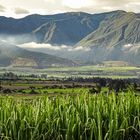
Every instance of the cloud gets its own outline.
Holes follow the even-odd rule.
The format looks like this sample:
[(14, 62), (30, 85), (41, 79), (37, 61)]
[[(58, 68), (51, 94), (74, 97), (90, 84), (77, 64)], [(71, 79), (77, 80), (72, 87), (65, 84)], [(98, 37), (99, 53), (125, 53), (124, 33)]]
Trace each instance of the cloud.
[(134, 45), (135, 44), (125, 44), (124, 46), (123, 44), (122, 50), (127, 50), (131, 49)]
[(90, 48), (86, 48), (81, 46), (77, 46), (79, 47), (73, 48), (68, 49), (68, 51), (90, 51)]
[(32, 42), (28, 43), (17, 45), (22, 48), (35, 49), (45, 49), (57, 51), (70, 51), (68, 52), (77, 51), (90, 51), (90, 49), (89, 48), (85, 48), (81, 46), (79, 46), (75, 48), (74, 48), (71, 46), (62, 45), (60, 46), (48, 44), (43, 44)]
[(62, 3), (62, 5), (72, 8), (78, 8), (91, 6), (93, 3), (93, 1), (91, 0), (63, 0)]
[(15, 14), (29, 14), (30, 12), (28, 10), (18, 7), (16, 8), (15, 9)]
[[(24, 15), (20, 14), (15, 14), (15, 7), (22, 7), (22, 10), (17, 9), (17, 13), (23, 13), (28, 15), (30, 10), (31, 15), (32, 14), (36, 13), (41, 14), (52, 14), (66, 12), (74, 12), (81, 11), (91, 13), (97, 13), (110, 11), (115, 10), (123, 10), (136, 12), (140, 12), (140, 1), (138, 0), (35, 0), (37, 1), (31, 0), (26, 1), (24, 0), (1, 0), (1, 4), (7, 8), (6, 12), (5, 10), (5, 15), (9, 16), (20, 17)], [(25, 11), (23, 10), (28, 9)]]
[(140, 43), (136, 44), (125, 44), (122, 48), (122, 50), (127, 52), (130, 51), (128, 52), (133, 52), (137, 53), (139, 51), (140, 47)]
[(133, 44), (125, 44), (124, 46), (125, 48), (129, 48), (133, 47)]
[(29, 43), (27, 43), (19, 45), (18, 46), (25, 48), (31, 48), (35, 49), (40, 48), (45, 48), (46, 49), (58, 51), (63, 49), (67, 49), (69, 47), (64, 45), (60, 46), (54, 46), (50, 44), (43, 44), (32, 42)]
[(7, 8), (1, 5), (0, 6), (0, 12), (5, 12), (6, 9)]

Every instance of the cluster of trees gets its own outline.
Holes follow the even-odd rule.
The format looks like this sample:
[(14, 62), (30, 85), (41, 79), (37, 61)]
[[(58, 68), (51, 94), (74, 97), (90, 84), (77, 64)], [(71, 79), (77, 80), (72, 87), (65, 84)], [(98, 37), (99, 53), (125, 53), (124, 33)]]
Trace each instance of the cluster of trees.
[(3, 79), (6, 80), (17, 80), (18, 79), (18, 75), (15, 74), (11, 72), (6, 72), (0, 76), (0, 79), (3, 80)]
[(94, 78), (69, 78), (64, 81), (71, 81), (84, 83), (87, 82), (92, 83), (90, 82), (96, 83), (96, 86), (92, 88), (91, 88), (90, 92), (93, 93), (100, 93), (103, 87), (108, 87), (108, 93), (113, 92), (111, 91), (115, 91), (116, 95), (117, 94), (121, 91), (127, 90), (126, 89), (131, 87), (132, 88), (135, 90), (140, 90), (139, 88), (140, 86), (140, 79), (119, 79), (103, 78), (96, 77)]
[[(103, 87), (107, 87), (108, 89), (108, 93), (112, 92), (113, 90), (117, 94), (121, 91), (123, 91), (127, 89), (128, 87), (132, 87), (135, 90), (139, 90), (140, 92), (140, 79), (119, 79), (101, 78), (95, 77), (93, 78), (75, 78), (59, 79), (55, 79), (53, 83), (52, 81), (52, 84), (47, 84), (43, 87), (42, 87), (43, 89), (54, 88), (62, 88), (60, 89), (67, 88), (80, 88), (84, 87), (86, 88), (90, 88), (90, 92), (93, 93), (99, 93), (101, 92)], [(11, 73), (7, 73), (3, 74), (4, 79), (7, 79), (11, 81), (11, 80), (15, 80), (19, 79), (19, 76), (15, 75), (16, 74), (9, 72)], [(3, 88), (2, 83), (0, 80), (0, 92), (5, 93), (15, 93), (15, 91), (13, 91), (10, 89)], [(35, 87), (30, 87), (31, 93), (32, 94), (37, 94), (36, 89)], [(47, 78), (47, 75), (41, 75), (42, 78)], [(36, 77), (36, 75), (31, 75), (32, 77)], [(22, 89), (20, 92), (22, 93)], [(2, 78), (1, 80), (3, 80)], [(19, 92), (18, 90), (17, 92)]]
[(18, 75), (12, 72), (5, 72), (4, 74), (0, 75), (0, 79), (3, 80), (13, 80), (26, 79), (30, 78), (35, 79), (33, 78), (43, 79), (47, 79), (48, 75), (47, 77), (47, 74), (35, 75), (36, 74), (24, 75)]
[(121, 80), (131, 82), (138, 82), (138, 80), (140, 84), (140, 79), (134, 79), (136, 78), (131, 79), (133, 78), (129, 79), (116, 79), (108, 78), (94, 77), (85, 78), (81, 77), (68, 77), (70, 78), (61, 79), (66, 82), (70, 81), (79, 82), (92, 82), (99, 83), (97, 82), (104, 83), (105, 83), (109, 81), (120, 81)]
[(108, 93), (111, 93), (113, 91), (117, 94), (121, 91), (126, 90), (130, 85), (130, 83), (129, 83), (124, 80), (113, 80), (103, 81), (105, 80), (101, 81), (101, 80), (97, 82), (95, 87), (90, 90), (91, 93), (100, 93), (102, 89), (102, 87), (108, 87)]

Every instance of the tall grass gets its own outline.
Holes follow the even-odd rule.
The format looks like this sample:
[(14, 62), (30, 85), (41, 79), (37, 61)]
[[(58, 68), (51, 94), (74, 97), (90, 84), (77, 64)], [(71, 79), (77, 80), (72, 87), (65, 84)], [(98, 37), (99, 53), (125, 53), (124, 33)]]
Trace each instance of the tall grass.
[(16, 101), (12, 98), (0, 98), (0, 138), (6, 140), (113, 140), (134, 139), (138, 140), (140, 137), (140, 97), (136, 96), (131, 93), (127, 93), (127, 94), (116, 96), (112, 94), (108, 96), (102, 94), (98, 95), (94, 95), (84, 94), (71, 97), (67, 96), (59, 97), (50, 99), (47, 97), (40, 98), (27, 101), (28, 100), (20, 100)]

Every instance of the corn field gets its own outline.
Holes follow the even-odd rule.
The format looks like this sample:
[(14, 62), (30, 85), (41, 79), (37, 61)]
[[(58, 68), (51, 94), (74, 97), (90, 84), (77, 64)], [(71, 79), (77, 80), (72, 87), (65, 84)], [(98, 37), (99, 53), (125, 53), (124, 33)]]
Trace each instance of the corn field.
[(53, 98), (46, 97), (42, 97), (37, 99), (28, 100), (22, 99), (16, 100), (11, 97), (0, 97), (0, 139), (5, 140), (140, 140), (140, 97), (132, 93), (127, 93), (116, 96), (113, 93), (109, 95), (100, 94), (98, 95), (83, 94), (74, 96), (60, 96)]

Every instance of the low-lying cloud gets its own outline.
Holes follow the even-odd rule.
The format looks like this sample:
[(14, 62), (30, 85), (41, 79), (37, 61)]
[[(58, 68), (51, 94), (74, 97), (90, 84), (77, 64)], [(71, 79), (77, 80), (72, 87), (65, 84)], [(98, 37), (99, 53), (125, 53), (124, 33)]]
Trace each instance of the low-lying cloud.
[(124, 48), (129, 48), (133, 47), (133, 44), (126, 44), (125, 43)]
[(68, 47), (64, 45), (60, 46), (54, 46), (50, 44), (43, 44), (32, 42), (28, 43), (17, 45), (24, 48), (31, 48), (35, 49), (42, 48), (53, 50), (58, 50), (67, 49)]
[(27, 49), (25, 48), (32, 49), (47, 49), (57, 51), (70, 51), (68, 52), (77, 51), (90, 51), (90, 49), (89, 48), (85, 48), (81, 46), (75, 47), (63, 45), (58, 46), (58, 45), (44, 44), (42, 44), (34, 42), (29, 42), (31, 43), (26, 43), (18, 45), (18, 46)]
[(32, 40), (36, 41), (37, 40), (33, 38), (35, 37), (33, 37), (29, 34), (26, 34), (14, 35), (0, 34), (0, 41), (6, 42), (14, 45), (21, 44), (28, 42), (32, 42), (30, 41)]
[(122, 48), (123, 51), (136, 52), (137, 52), (140, 47), (140, 46), (139, 42), (138, 44), (125, 44)]
[(90, 51), (90, 48), (86, 48), (82, 46), (77, 46), (79, 47), (72, 48), (67, 51)]

